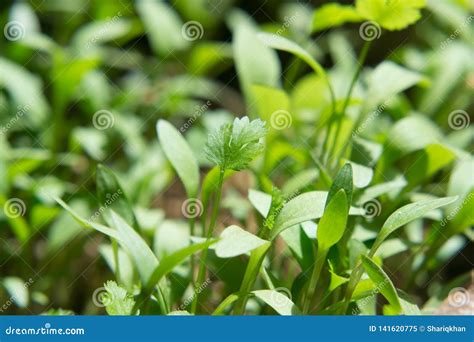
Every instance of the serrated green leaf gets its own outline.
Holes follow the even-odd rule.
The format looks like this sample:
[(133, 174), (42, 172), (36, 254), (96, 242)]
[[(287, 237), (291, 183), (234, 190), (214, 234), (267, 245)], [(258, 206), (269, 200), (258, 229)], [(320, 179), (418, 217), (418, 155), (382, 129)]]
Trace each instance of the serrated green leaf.
[(357, 12), (355, 7), (351, 6), (347, 6), (336, 3), (330, 3), (322, 6), (316, 9), (313, 15), (312, 27), (312, 31), (315, 32), (338, 26), (348, 22), (359, 22), (363, 20), (363, 17)]
[(159, 140), (162, 148), (167, 158), (170, 162), (183, 183), (189, 198), (195, 198), (197, 195), (199, 184), (199, 169), (198, 164), (191, 149), (186, 141), (178, 131), (168, 122), (164, 120), (159, 120), (156, 127)]
[(114, 281), (108, 281), (103, 285), (106, 291), (100, 301), (105, 305), (106, 312), (110, 315), (131, 315), (135, 301), (132, 295), (128, 293), (126, 289), (120, 286)]
[(250, 162), (263, 151), (264, 145), (260, 140), (265, 136), (266, 132), (265, 123), (258, 119), (250, 121), (248, 117), (244, 117), (240, 119), (236, 118), (232, 124), (227, 124), (222, 126), (216, 131), (210, 135), (205, 149), (205, 153), (208, 159), (223, 170), (231, 169), (237, 171), (247, 167)]
[(346, 195), (344, 189), (340, 189), (333, 197), (325, 209), (318, 226), (317, 235), (318, 247), (326, 251), (341, 239), (345, 231), (349, 209)]
[(364, 255), (361, 256), (363, 266), (370, 278), (373, 282), (375, 284), (375, 288), (383, 295), (396, 311), (401, 312), (401, 306), (399, 298), (396, 290), (392, 282), (384, 271), (373, 260), (369, 258)]
[(356, 0), (356, 6), (357, 12), (366, 19), (374, 21), (381, 25), (384, 28), (388, 30), (401, 30), (414, 23), (421, 18), (420, 8), (425, 7), (425, 0)]

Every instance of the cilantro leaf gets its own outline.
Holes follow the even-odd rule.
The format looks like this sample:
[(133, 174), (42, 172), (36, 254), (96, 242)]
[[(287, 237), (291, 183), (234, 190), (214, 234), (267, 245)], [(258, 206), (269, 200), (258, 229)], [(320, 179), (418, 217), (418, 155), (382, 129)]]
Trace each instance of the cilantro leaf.
[(414, 23), (421, 18), (420, 9), (424, 7), (427, 2), (424, 0), (357, 0), (356, 5), (357, 12), (365, 18), (376, 22), (386, 29), (391, 31), (396, 30), (401, 30)]
[(205, 148), (205, 153), (208, 159), (213, 163), (217, 165), (223, 170), (233, 169), (237, 171), (246, 168), (251, 161), (263, 151), (264, 146), (261, 140), (265, 135), (267, 131), (265, 127), (265, 122), (259, 119), (250, 121), (248, 117), (243, 117), (242, 119), (236, 118), (232, 124), (226, 124), (222, 126), (216, 131), (210, 135)]

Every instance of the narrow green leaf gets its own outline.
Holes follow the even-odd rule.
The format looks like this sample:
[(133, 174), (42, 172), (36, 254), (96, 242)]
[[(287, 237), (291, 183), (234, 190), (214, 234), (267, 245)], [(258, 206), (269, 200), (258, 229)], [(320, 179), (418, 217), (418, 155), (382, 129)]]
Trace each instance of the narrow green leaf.
[(388, 236), (399, 228), (410, 222), (423, 216), (433, 210), (446, 205), (455, 202), (458, 196), (453, 196), (451, 197), (447, 197), (431, 200), (426, 200), (420, 201), (403, 206), (390, 215), (385, 222), (376, 239), (370, 251), (369, 256), (373, 256), (376, 251), (381, 244)]
[(2, 280), (2, 284), (15, 303), (18, 307), (23, 308), (27, 307), (29, 302), (29, 294), (28, 290), (29, 282), (25, 282), (21, 279), (17, 277), (6, 277)]
[[(254, 103), (254, 99), (251, 87), (255, 84), (265, 85), (271, 87), (278, 87), (281, 73), (281, 69), (278, 57), (275, 52), (263, 44), (257, 37), (257, 32), (256, 28), (245, 20), (240, 20), (234, 27), (232, 47), (238, 76), (241, 87), (248, 103)], [(250, 112), (254, 112), (253, 108), (250, 108)]]
[(131, 227), (127, 224), (123, 218), (113, 211), (111, 211), (111, 217), (114, 227), (117, 231), (118, 237), (118, 241), (131, 257), (135, 264), (143, 284), (147, 284), (151, 276), (158, 265), (158, 260), (141, 236)]
[(368, 275), (375, 285), (377, 290), (382, 294), (393, 307), (393, 308), (399, 312), (401, 311), (401, 306), (400, 301), (395, 288), (392, 282), (387, 275), (373, 260), (366, 256), (362, 254), (362, 263)]
[(175, 127), (165, 120), (159, 120), (156, 127), (159, 141), (162, 148), (167, 158), (170, 162), (183, 183), (187, 193), (188, 197), (195, 198), (197, 194), (199, 185), (199, 169), (198, 164), (191, 149), (186, 141), (181, 134), (177, 131)]
[(275, 224), (271, 232), (271, 239), (273, 239), (284, 230), (290, 227), (303, 222), (319, 218), (322, 216), (324, 210), (324, 206), (327, 196), (327, 192), (323, 191), (313, 191), (311, 192), (304, 193), (290, 200), (283, 208), (277, 217)]
[(249, 252), (259, 247), (268, 242), (250, 233), (235, 225), (227, 227), (221, 234), (221, 240), (216, 244), (215, 249), (216, 255), (221, 258), (229, 258), (248, 253)]
[(319, 223), (317, 231), (317, 235), (318, 245), (321, 250), (327, 250), (341, 239), (345, 231), (348, 214), (348, 204), (346, 195), (344, 189), (340, 189), (334, 196), (327, 206)]
[(249, 200), (256, 210), (265, 218), (266, 218), (270, 210), (272, 202), (272, 196), (263, 192), (257, 190), (251, 189), (249, 189), (249, 191), (248, 196)]
[(346, 163), (339, 171), (334, 181), (329, 190), (325, 206), (329, 204), (335, 194), (342, 188), (345, 192), (348, 205), (350, 205), (352, 200), (353, 186), (353, 174), (352, 167), (350, 163)]
[(323, 67), (304, 49), (300, 46), (294, 42), (290, 40), (279, 35), (266, 33), (263, 32), (258, 34), (258, 37), (268, 46), (275, 49), (285, 51), (290, 53), (296, 56), (301, 59), (305, 62), (319, 75), (327, 79), (327, 77)]
[(148, 281), (146, 288), (148, 292), (152, 291), (155, 285), (159, 283), (161, 279), (173, 270), (177, 266), (183, 262), (187, 258), (193, 254), (202, 250), (217, 242), (217, 239), (213, 239), (208, 241), (192, 245), (182, 249), (170, 255), (163, 258), (158, 266), (154, 270)]
[(113, 171), (100, 163), (97, 167), (97, 173), (96, 178), (98, 199), (102, 209), (103, 207), (103, 216), (108, 225), (112, 225), (110, 211), (113, 210), (123, 217), (128, 224), (134, 227), (139, 228), (131, 205), (127, 198), (125, 193)]
[(69, 212), (75, 220), (83, 226), (87, 228), (92, 228), (108, 236), (118, 240), (119, 239), (119, 235), (116, 230), (110, 228), (92, 221), (83, 218), (78, 214), (70, 207), (63, 201), (61, 199), (54, 197), (55, 201), (60, 204), (63, 208)]
[(163, 1), (156, 1), (140, 0), (135, 2), (135, 5), (137, 12), (141, 19), (147, 33), (150, 44), (155, 53), (164, 56), (175, 50), (180, 50), (185, 48), (189, 45), (188, 41), (184, 39), (181, 32), (183, 24), (177, 13), (175, 11), (170, 5)]
[(280, 292), (275, 289), (270, 290), (257, 290), (252, 293), (258, 298), (262, 300), (267, 304), (273, 308), (277, 313), (283, 316), (297, 315), (301, 313), (297, 306), (293, 302), (289, 297)]

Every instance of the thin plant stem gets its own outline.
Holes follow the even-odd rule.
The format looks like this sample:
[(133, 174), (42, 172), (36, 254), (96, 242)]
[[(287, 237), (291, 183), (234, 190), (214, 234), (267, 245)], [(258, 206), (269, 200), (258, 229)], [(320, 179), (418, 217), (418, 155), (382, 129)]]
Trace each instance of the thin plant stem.
[[(225, 170), (221, 169), (220, 172), (216, 195), (213, 206), (213, 211), (211, 216), (211, 220), (207, 232), (206, 241), (208, 242), (211, 238), (216, 224), (222, 192), (222, 187), (224, 178), (224, 174)], [(206, 270), (206, 263), (208, 248), (203, 250), (201, 257), (199, 270), (197, 280), (195, 284), (195, 291), (191, 309), (191, 313), (195, 314), (196, 312), (199, 301), (200, 288), (202, 283), (203, 283)]]
[[(330, 149), (329, 149), (327, 158), (330, 161), (331, 156), (334, 152), (340, 133), (342, 126), (342, 122), (345, 116), (346, 111), (350, 101), (353, 90), (362, 70), (370, 48), (372, 41), (366, 41), (363, 46), (358, 59), (358, 65), (355, 73), (352, 79), (347, 93), (340, 113), (337, 118), (337, 123), (335, 135)], [(327, 133), (330, 134), (330, 132)]]
[(328, 251), (326, 250), (317, 251), (316, 258), (316, 263), (313, 270), (308, 286), (305, 298), (303, 304), (303, 314), (309, 314), (310, 310), (310, 305), (313, 299), (320, 275), (325, 262)]

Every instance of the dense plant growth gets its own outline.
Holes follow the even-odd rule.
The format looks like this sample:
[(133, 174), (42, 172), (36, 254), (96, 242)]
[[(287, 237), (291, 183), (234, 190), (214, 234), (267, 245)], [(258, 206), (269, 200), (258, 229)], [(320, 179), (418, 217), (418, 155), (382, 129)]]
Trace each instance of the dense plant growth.
[(471, 283), (474, 195), (473, 129), (470, 125), (474, 85), (472, 5), (466, 1), (384, 0), (357, 0), (353, 3), (260, 2), (214, 1), (139, 1), (17, 2), (3, 6), (1, 18), (5, 36), (0, 45), (0, 168), (3, 178), (0, 188), (1, 286), (2, 312), (63, 314), (106, 313), (111, 315), (184, 314), (292, 314), (417, 314), (448, 310), (472, 310), (469, 288)]

